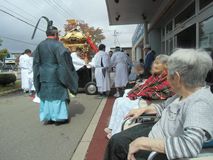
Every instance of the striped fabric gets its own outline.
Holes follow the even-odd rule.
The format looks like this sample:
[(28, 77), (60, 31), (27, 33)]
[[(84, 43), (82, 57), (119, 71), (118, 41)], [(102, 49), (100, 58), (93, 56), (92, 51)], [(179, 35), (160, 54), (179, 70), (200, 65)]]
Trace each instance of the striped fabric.
[(202, 149), (203, 140), (205, 137), (205, 133), (202, 129), (198, 128), (186, 128), (181, 136), (177, 137), (168, 137), (166, 140), (166, 148), (165, 146), (166, 154), (168, 159), (174, 159), (191, 157), (195, 157), (199, 154), (201, 149)]
[(213, 139), (213, 105), (212, 107), (213, 101), (213, 95), (210, 91), (210, 87), (206, 86), (198, 90), (194, 93), (188, 97), (180, 101), (180, 97), (176, 95), (172, 97), (160, 104), (155, 105), (156, 110), (157, 114), (160, 118), (158, 122), (153, 126), (149, 134), (149, 138), (159, 138), (164, 139), (165, 143), (165, 148), (166, 154), (169, 160), (171, 159), (186, 158), (196, 157), (200, 152), (202, 148), (203, 143)]

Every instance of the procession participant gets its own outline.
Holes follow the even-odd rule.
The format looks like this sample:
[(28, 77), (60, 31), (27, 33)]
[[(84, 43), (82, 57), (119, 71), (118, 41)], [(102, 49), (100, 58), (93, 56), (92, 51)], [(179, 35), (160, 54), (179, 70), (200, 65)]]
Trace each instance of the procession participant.
[(21, 71), (21, 87), (25, 93), (29, 91), (29, 87), (28, 76), (28, 69), (29, 55), (31, 54), (31, 50), (27, 49), (26, 49), (22, 55), (20, 56), (19, 60), (19, 64)]
[(133, 68), (133, 63), (131, 58), (129, 54), (130, 53), (123, 52), (126, 53), (127, 57), (127, 61), (128, 69), (128, 77), (131, 72), (132, 66)]
[(37, 24), (34, 32), (32, 38), (34, 37), (37, 26), (41, 19), (44, 18), (48, 23), (47, 31), (46, 32), (47, 38), (39, 44), (33, 54), (34, 58), (33, 65), (34, 79), (34, 83), (37, 93), (41, 100), (40, 105), (40, 121), (44, 122), (44, 124), (50, 124), (54, 123), (58, 125), (66, 123), (69, 121), (68, 109), (70, 100), (69, 98), (68, 89), (72, 93), (76, 94), (78, 86), (78, 77), (72, 62), (72, 58), (71, 58), (70, 53), (63, 45), (63, 44), (58, 41), (58, 29), (52, 25), (52, 21), (50, 21), (45, 17), (41, 17)]
[(144, 64), (145, 72), (145, 76), (147, 79), (150, 75), (151, 77), (151, 70), (152, 64), (155, 58), (155, 53), (152, 49), (151, 51), (151, 46), (147, 44), (145, 45), (144, 46), (145, 59)]
[[(109, 68), (110, 80), (110, 88), (113, 88), (114, 86), (114, 74), (115, 76), (114, 68), (112, 67)], [(109, 57), (111, 58), (113, 54), (113, 51), (110, 50), (108, 53)]]
[(27, 62), (28, 66), (28, 76), (29, 90), (29, 95), (32, 96), (35, 91), (35, 88), (33, 82), (33, 59), (32, 54), (29, 55), (28, 64)]
[(33, 100), (33, 102), (38, 103), (40, 103), (40, 99), (37, 95), (36, 93), (35, 96)]
[[(76, 52), (72, 52), (71, 55), (73, 63), (74, 66), (76, 70), (79, 77), (79, 81), (78, 82), (79, 86), (85, 86), (88, 81), (90, 81), (90, 73), (86, 65), (87, 65), (87, 61), (85, 60), (83, 55), (84, 55), (82, 48), (78, 47), (76, 48)], [(73, 97), (76, 97), (72, 94), (69, 94)]]
[(127, 55), (125, 53), (120, 51), (120, 47), (116, 47), (114, 52), (111, 58), (111, 63), (112, 67), (115, 67), (115, 82), (116, 94), (113, 96), (118, 97), (120, 97), (120, 89), (123, 89), (126, 85), (128, 82), (128, 67), (127, 60), (128, 62)]
[(114, 52), (110, 50), (108, 54), (109, 54), (110, 58), (112, 57), (113, 53)]
[(86, 65), (86, 63), (81, 57), (81, 55), (83, 52), (81, 48), (77, 47), (76, 50), (76, 52), (71, 53), (71, 57), (72, 57), (73, 64), (77, 72), (80, 68), (81, 68)]
[(98, 91), (100, 95), (98, 98), (103, 98), (104, 94), (108, 94), (106, 93), (110, 91), (110, 83), (109, 70), (108, 72), (110, 65), (110, 60), (109, 55), (105, 52), (106, 46), (104, 44), (100, 44), (99, 47), (99, 52), (97, 53), (96, 54), (92, 60), (92, 62), (90, 64), (95, 67), (95, 73), (96, 83), (98, 90)]

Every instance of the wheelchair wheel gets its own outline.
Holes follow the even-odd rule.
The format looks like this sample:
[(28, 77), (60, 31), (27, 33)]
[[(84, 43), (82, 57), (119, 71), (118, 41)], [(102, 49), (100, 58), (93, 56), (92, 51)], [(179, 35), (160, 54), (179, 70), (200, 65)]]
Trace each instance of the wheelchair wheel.
[(91, 95), (92, 95), (96, 94), (97, 90), (96, 83), (94, 82), (90, 82), (86, 84), (85, 89), (86, 94)]

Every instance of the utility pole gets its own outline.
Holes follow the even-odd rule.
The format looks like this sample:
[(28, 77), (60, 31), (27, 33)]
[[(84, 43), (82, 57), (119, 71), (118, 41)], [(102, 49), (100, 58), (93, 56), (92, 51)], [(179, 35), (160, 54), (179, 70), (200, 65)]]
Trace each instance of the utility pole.
[(119, 31), (118, 33), (115, 29), (114, 31), (114, 35), (113, 33), (114, 39), (114, 43), (115, 47), (118, 46), (120, 46), (119, 39), (118, 41)]

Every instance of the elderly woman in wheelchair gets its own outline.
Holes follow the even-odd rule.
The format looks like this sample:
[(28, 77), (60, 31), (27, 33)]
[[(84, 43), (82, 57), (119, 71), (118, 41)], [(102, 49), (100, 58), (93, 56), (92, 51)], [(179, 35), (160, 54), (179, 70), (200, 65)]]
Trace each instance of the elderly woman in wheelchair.
[(127, 117), (134, 119), (145, 113), (148, 114), (156, 114), (159, 119), (156, 123), (151, 125), (146, 123), (138, 125), (117, 134), (116, 134), (110, 139), (105, 151), (104, 160), (137, 160), (135, 159), (146, 160), (152, 151), (162, 153), (157, 156), (158, 160), (176, 159), (196, 157), (201, 151), (204, 143), (213, 139), (213, 95), (210, 90), (209, 86), (206, 86), (205, 79), (208, 72), (212, 67), (212, 61), (209, 55), (203, 51), (191, 49), (179, 49), (171, 55), (168, 61), (168, 75), (167, 77), (173, 90), (177, 94), (160, 104), (157, 104), (150, 107), (141, 108), (130, 111)]
[(121, 131), (121, 126), (125, 116), (131, 109), (143, 107), (148, 106), (159, 101), (165, 100), (169, 97), (170, 97), (175, 93), (173, 93), (169, 84), (167, 80), (167, 66), (168, 56), (166, 55), (158, 55), (155, 60), (152, 67), (152, 76), (147, 79), (144, 83), (140, 84), (138, 84), (125, 95), (122, 97), (116, 99), (114, 103), (112, 112), (111, 117), (108, 128), (105, 128), (105, 132), (109, 133), (108, 134), (107, 136), (110, 140), (112, 134), (113, 135)]

